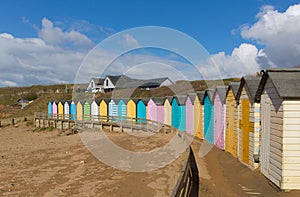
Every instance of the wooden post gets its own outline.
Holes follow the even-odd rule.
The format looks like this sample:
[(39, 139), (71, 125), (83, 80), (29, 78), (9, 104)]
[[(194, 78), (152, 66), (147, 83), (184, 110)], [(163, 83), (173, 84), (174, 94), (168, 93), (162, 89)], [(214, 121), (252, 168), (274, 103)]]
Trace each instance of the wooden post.
[(61, 130), (63, 130), (63, 126), (64, 122), (65, 121), (61, 120)]
[(131, 118), (131, 130), (133, 133), (133, 118)]
[(11, 122), (12, 120), (12, 124), (13, 126), (15, 122), (13, 117), (12, 119)]
[(0, 127), (2, 127), (1, 122), (0, 120)]
[(25, 118), (24, 116), (24, 122), (28, 121), (27, 120), (26, 116)]

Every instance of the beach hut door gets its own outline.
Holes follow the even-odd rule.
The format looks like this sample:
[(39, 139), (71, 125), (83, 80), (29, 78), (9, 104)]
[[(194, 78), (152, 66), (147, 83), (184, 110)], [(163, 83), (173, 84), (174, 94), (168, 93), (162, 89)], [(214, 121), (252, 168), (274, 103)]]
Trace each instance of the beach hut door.
[(267, 103), (267, 102), (262, 105), (262, 119), (261, 117), (262, 124), (261, 139), (262, 141), (260, 151), (261, 172), (268, 178), (269, 178), (269, 173), (270, 155), (270, 103)]

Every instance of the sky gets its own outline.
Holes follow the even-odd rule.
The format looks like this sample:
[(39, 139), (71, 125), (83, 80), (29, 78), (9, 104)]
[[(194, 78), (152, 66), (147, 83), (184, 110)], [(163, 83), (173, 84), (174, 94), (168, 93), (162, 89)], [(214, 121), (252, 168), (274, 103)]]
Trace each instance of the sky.
[[(59, 1), (61, 0), (41, 1), (35, 0), (20, 1), (1, 1), (0, 15), (0, 87), (39, 84), (73, 83), (80, 65), (88, 53), (100, 42), (121, 31), (142, 26), (158, 26), (170, 28), (180, 31), (199, 42), (209, 53), (209, 58), (217, 65), (219, 72), (215, 73), (216, 67), (208, 64), (201, 70), (202, 74), (214, 78), (223, 77), (240, 77), (244, 75), (252, 74), (262, 69), (272, 67), (290, 67), (300, 65), (300, 2), (289, 0), (236, 0), (162, 1), (157, 0), (147, 1), (111, 1), (92, 0), (88, 1), (70, 0)], [(160, 59), (165, 64), (182, 66), (183, 62), (168, 58), (160, 52), (155, 55), (151, 51), (148, 55), (138, 53), (132, 54), (121, 63), (115, 66), (118, 70), (127, 69), (126, 64), (131, 64)], [(123, 36), (125, 43), (140, 46), (141, 41), (129, 33)], [(106, 62), (112, 54), (108, 51), (104, 51), (94, 62)], [(88, 73), (86, 77), (101, 76), (95, 68), (92, 74)], [(134, 63), (138, 55), (140, 59)], [(196, 75), (189, 79), (197, 79)], [(148, 69), (149, 65), (141, 69)], [(186, 78), (190, 78), (187, 71)]]

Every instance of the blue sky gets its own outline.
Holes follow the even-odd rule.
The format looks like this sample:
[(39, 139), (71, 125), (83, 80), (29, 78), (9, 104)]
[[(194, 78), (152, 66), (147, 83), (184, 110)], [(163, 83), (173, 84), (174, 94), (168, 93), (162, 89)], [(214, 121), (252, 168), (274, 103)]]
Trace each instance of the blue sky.
[[(235, 56), (242, 57), (241, 53), (248, 54), (256, 53), (255, 62), (252, 70), (273, 66), (294, 66), (299, 60), (292, 57), (288, 54), (284, 57), (277, 57), (279, 52), (273, 49), (279, 46), (283, 49), (288, 48), (284, 43), (272, 42), (272, 33), (268, 32), (267, 25), (277, 26), (276, 22), (278, 18), (278, 26), (287, 32), (281, 37), (273, 37), (277, 40), (294, 37), (298, 30), (289, 29), (282, 24), (291, 19), (293, 23), (298, 24), (298, 10), (286, 14), (294, 13), (294, 18), (290, 19), (280, 16), (286, 13), (287, 9), (291, 6), (299, 4), (299, 1), (285, 0), (232, 0), (180, 1), (161, 1), (157, 0), (147, 1), (95, 1), (63, 0), (39, 1), (35, 0), (17, 1), (2, 1), (0, 8), (0, 32), (6, 39), (8, 34), (12, 36), (17, 46), (17, 38), (22, 40), (20, 47), (32, 48), (24, 43), (28, 39), (35, 39), (34, 42), (45, 42), (48, 48), (44, 51), (52, 50), (50, 46), (54, 47), (58, 54), (64, 52), (68, 55), (89, 50), (102, 40), (113, 34), (126, 29), (143, 26), (163, 26), (178, 30), (192, 37), (202, 44), (221, 66), (235, 62)], [(18, 52), (10, 53), (4, 42), (0, 43), (4, 49), (0, 51), (0, 70), (11, 70), (8, 75), (0, 76), (0, 86), (27, 85), (39, 83), (62, 83), (72, 81), (72, 77), (64, 75), (57, 75), (55, 69), (51, 70), (46, 58), (41, 54), (37, 55), (30, 50), (22, 50)], [(17, 71), (19, 67), (5, 69), (10, 62), (20, 63), (22, 69), (26, 69), (29, 75), (34, 73), (36, 64), (31, 61), (43, 66), (44, 72), (49, 72), (45, 79), (22, 76), (22, 80), (16, 80), (17, 76), (12, 73), (15, 69)], [(83, 56), (77, 56), (70, 60), (62, 60), (56, 64), (68, 64), (72, 61), (73, 67), (82, 60)], [(52, 29), (58, 29), (63, 38), (55, 40), (55, 35), (49, 39), (48, 29), (53, 33)], [(299, 39), (288, 41), (297, 44)], [(9, 57), (15, 60), (8, 59), (4, 62), (3, 57)], [(248, 60), (244, 60), (240, 63), (249, 62)], [(275, 22), (271, 19), (272, 17), (276, 18)], [(58, 76), (54, 81), (53, 76)], [(31, 59), (35, 54), (34, 61)], [(243, 72), (239, 74), (248, 74)]]

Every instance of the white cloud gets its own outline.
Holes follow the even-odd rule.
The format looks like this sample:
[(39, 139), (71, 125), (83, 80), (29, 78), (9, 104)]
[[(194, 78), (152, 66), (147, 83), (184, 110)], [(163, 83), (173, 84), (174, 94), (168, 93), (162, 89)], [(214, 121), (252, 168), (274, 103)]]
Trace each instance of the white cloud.
[(52, 22), (46, 18), (42, 18), (42, 27), (39, 31), (38, 34), (40, 38), (48, 44), (50, 45), (59, 46), (73, 45), (79, 47), (84, 47), (89, 48), (93, 46), (94, 45), (92, 41), (86, 36), (77, 31), (73, 30), (71, 30), (67, 32), (63, 32), (61, 28), (55, 27), (54, 26)]
[(133, 36), (129, 34), (125, 34), (124, 37), (124, 43), (126, 46), (133, 47), (138, 47), (140, 46), (138, 42)]
[(212, 55), (210, 60), (205, 67), (203, 64), (199, 68), (203, 76), (207, 78), (214, 78), (216, 79), (234, 77), (240, 77), (243, 75), (248, 75), (255, 74), (260, 68), (256, 60), (259, 53), (258, 49), (253, 44), (248, 44), (242, 43), (239, 47), (234, 49), (230, 55), (227, 55), (223, 52)]
[(270, 66), (285, 67), (294, 66), (299, 65), (300, 61), (300, 8), (300, 4), (291, 6), (284, 12), (280, 12), (272, 7), (270, 6), (264, 6), (261, 10), (257, 16), (259, 20), (254, 24), (250, 26), (244, 26), (241, 33), (242, 37), (246, 39), (251, 39), (265, 46), (261, 53), (265, 56), (258, 58), (259, 63), (263, 64), (267, 63), (269, 65), (262, 65), (262, 67)]

